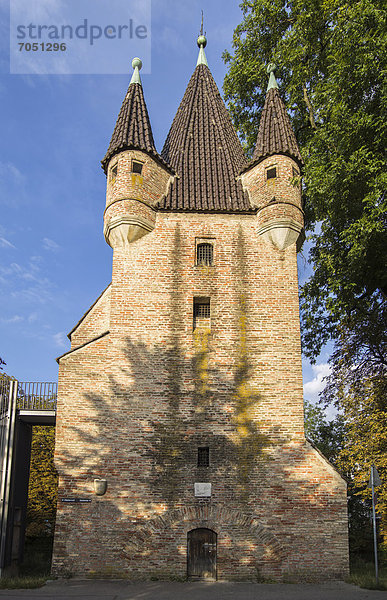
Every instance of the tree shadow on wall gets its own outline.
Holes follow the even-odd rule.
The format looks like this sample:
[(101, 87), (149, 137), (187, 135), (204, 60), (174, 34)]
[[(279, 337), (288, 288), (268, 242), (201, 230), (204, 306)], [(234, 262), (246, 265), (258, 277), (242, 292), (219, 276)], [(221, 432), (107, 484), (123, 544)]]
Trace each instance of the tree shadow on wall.
[[(242, 230), (237, 235), (234, 271), (236, 306), (236, 342), (228, 366), (215, 367), (212, 333), (205, 327), (197, 327), (192, 334), (192, 352), (188, 353), (184, 317), (185, 312), (183, 270), (180, 233), (177, 226), (171, 258), (171, 288), (168, 319), (169, 335), (165, 343), (151, 346), (129, 336), (110, 342), (111, 355), (109, 360), (96, 356), (89, 364), (89, 372), (81, 363), (68, 378), (78, 382), (84, 376), (84, 384), (77, 400), (76, 419), (72, 419), (72, 406), (64, 407), (56, 461), (61, 477), (59, 494), (93, 492), (93, 478), (107, 478), (108, 490), (105, 496), (93, 497), (92, 504), (76, 508), (85, 512), (73, 519), (74, 507), (62, 507), (58, 514), (54, 569), (56, 573), (88, 571), (102, 576), (142, 576), (160, 571), (160, 555), (169, 575), (183, 572), (186, 554), (181, 530), (176, 534), (177, 520), (191, 507), (203, 506), (194, 494), (194, 482), (213, 482), (213, 492), (209, 507), (220, 506), (242, 522), (237, 525), (251, 528), (244, 540), (231, 532), (234, 524), (230, 524), (228, 561), (244, 557), (254, 570), (254, 536), (259, 536), (268, 553), (260, 558), (267, 567), (275, 563), (284, 571), (287, 564), (281, 564), (269, 534), (281, 525), (284, 544), (301, 546), (307, 532), (305, 511), (309, 511), (320, 531), (321, 545), (326, 539), (326, 514), (319, 516), (313, 509), (328, 506), (331, 498), (324, 482), (307, 475), (307, 464), (301, 476), (293, 467), (305, 463), (304, 447), (293, 445), (286, 426), (273, 425), (261, 418), (263, 394), (254, 382), (253, 373), (259, 358), (259, 351), (254, 347), (254, 365), (250, 359), (248, 319), (249, 313), (247, 260)], [(210, 463), (208, 467), (198, 465), (199, 447), (209, 447)], [(297, 520), (304, 522), (296, 535)], [(332, 495), (332, 516), (337, 508)], [(191, 514), (192, 527), (198, 527), (194, 519)], [(258, 523), (264, 518), (265, 528)]]

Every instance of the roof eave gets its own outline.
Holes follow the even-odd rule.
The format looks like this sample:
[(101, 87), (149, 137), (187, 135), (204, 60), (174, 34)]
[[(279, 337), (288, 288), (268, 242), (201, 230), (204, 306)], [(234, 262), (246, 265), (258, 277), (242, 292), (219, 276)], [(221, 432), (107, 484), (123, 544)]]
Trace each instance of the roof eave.
[(113, 157), (122, 152), (129, 150), (136, 150), (144, 153), (148, 155), (167, 171), (170, 175), (175, 176), (176, 172), (171, 165), (164, 160), (159, 153), (150, 151), (139, 146), (131, 145), (127, 145), (116, 149), (112, 152), (106, 154), (104, 158), (101, 162), (101, 167), (107, 176), (107, 172), (109, 163)]
[(303, 160), (297, 157), (290, 152), (282, 151), (277, 151), (275, 152), (271, 152), (264, 155), (256, 159), (252, 159), (240, 172), (239, 175), (242, 175), (260, 163), (264, 160), (272, 156), (280, 155), (289, 157), (296, 162), (300, 168), (300, 174), (303, 175), (304, 171), (304, 164)]

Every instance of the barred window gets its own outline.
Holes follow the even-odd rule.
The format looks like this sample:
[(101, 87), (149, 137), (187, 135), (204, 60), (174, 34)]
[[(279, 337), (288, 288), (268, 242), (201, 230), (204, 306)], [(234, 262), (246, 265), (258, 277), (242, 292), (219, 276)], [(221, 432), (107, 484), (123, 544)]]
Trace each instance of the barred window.
[(197, 246), (197, 265), (212, 266), (213, 264), (213, 244), (209, 243), (199, 243)]
[(209, 465), (209, 447), (198, 447), (198, 451), (197, 464), (198, 467), (208, 467)]
[(275, 179), (277, 176), (277, 172), (276, 167), (274, 167), (267, 169), (266, 174), (266, 176), (267, 180), (271, 179)]
[(194, 317), (197, 318), (202, 318), (209, 319), (210, 317), (210, 299), (208, 298), (195, 298), (194, 303)]
[(117, 175), (118, 168), (118, 164), (116, 163), (115, 165), (111, 167), (110, 172), (110, 183), (114, 183), (116, 179)]
[(203, 328), (209, 330), (211, 326), (211, 322), (210, 320), (211, 316), (210, 305), (210, 298), (197, 297), (199, 298), (194, 298), (193, 307), (193, 329), (199, 329)]

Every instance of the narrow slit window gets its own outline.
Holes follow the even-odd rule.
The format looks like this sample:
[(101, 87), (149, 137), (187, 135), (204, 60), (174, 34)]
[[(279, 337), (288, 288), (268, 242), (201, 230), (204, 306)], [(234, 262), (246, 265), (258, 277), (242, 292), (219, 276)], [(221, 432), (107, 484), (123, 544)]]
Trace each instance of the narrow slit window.
[(110, 174), (110, 182), (113, 183), (115, 182), (117, 175), (118, 168), (118, 164), (116, 163), (115, 165), (111, 167)]
[(132, 173), (138, 174), (140, 175), (142, 174), (143, 164), (141, 162), (133, 160), (132, 163)]
[(274, 167), (267, 169), (266, 174), (266, 176), (267, 180), (274, 179), (277, 177), (277, 171), (276, 167)]
[(199, 243), (197, 246), (197, 265), (208, 266), (213, 266), (213, 255), (214, 257), (213, 248), (213, 244), (209, 243)]
[(209, 447), (198, 447), (198, 458), (197, 463), (198, 467), (209, 467)]

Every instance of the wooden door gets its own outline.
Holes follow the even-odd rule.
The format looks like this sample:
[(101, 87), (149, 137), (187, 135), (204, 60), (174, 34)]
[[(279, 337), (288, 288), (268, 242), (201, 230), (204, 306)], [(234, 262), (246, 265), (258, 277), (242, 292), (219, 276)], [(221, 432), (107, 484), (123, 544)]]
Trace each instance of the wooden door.
[(212, 530), (204, 528), (200, 528), (188, 531), (187, 541), (188, 563), (188, 577), (192, 577), (216, 579), (216, 564), (217, 542), (217, 534)]

